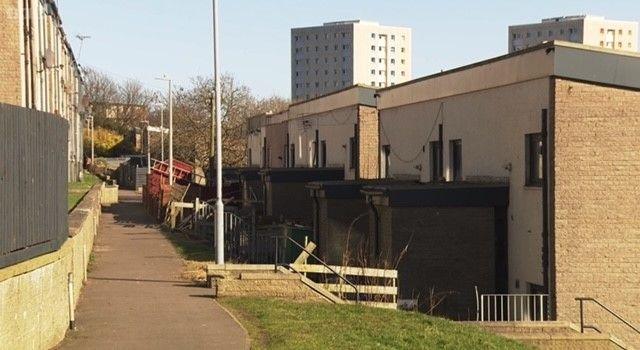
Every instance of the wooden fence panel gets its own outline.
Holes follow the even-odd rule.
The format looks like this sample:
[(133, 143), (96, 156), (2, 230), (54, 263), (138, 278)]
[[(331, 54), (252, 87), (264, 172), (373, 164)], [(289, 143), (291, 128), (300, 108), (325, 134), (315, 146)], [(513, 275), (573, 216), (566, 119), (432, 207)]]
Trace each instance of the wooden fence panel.
[(65, 119), (55, 115), (34, 110), (4, 104), (0, 104), (0, 268), (14, 264), (58, 249), (66, 239), (68, 235), (67, 182), (68, 178), (68, 123)]

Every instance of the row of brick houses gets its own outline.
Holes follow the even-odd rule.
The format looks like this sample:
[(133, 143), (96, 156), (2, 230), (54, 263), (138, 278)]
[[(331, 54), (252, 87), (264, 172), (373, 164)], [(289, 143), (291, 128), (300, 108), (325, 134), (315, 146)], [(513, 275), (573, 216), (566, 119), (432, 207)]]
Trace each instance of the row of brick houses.
[(68, 143), (69, 180), (77, 179), (82, 168), (82, 151), (81, 88), (82, 79), (80, 70), (64, 31), (55, 0), (0, 0), (0, 77), (0, 102), (55, 114), (67, 120), (69, 124)]
[[(400, 302), (422, 305), (421, 295), (446, 295), (437, 312), (456, 319), (476, 319), (476, 287), (480, 293), (549, 295), (541, 309), (552, 320), (579, 322), (579, 309), (575, 297), (593, 297), (637, 325), (640, 321), (640, 202), (637, 198), (640, 187), (640, 55), (556, 41), (375, 91), (359, 85), (290, 106), (287, 111), (253, 117), (248, 122), (249, 167), (244, 170), (245, 204), (262, 206), (264, 215), (312, 226), (319, 254), (330, 263), (398, 263)], [(590, 321), (634, 346), (640, 345), (632, 331), (596, 307), (586, 309)]]

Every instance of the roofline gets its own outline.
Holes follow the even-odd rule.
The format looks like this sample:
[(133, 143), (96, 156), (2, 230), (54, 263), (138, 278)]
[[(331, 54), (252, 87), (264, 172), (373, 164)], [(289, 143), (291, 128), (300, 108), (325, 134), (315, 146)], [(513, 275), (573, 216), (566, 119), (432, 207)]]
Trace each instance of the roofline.
[(302, 104), (313, 101), (333, 95), (350, 90), (350, 89), (359, 88), (363, 88), (367, 89), (372, 90), (374, 91), (374, 95), (377, 90), (369, 86), (362, 84), (355, 84), (348, 87), (342, 88), (344, 89), (337, 90), (321, 95), (317, 96), (313, 98), (289, 104), (289, 109), (293, 106), (301, 105)]
[(470, 64), (418, 78), (377, 90), (376, 94), (383, 92), (413, 84), (432, 79), (470, 69), (500, 61), (526, 54), (532, 52), (544, 49), (551, 49), (557, 47), (566, 47), (612, 55), (633, 57), (640, 58), (640, 53), (624, 51), (615, 51), (598, 47), (564, 41), (554, 40), (555, 41), (550, 41), (518, 51), (495, 57)]

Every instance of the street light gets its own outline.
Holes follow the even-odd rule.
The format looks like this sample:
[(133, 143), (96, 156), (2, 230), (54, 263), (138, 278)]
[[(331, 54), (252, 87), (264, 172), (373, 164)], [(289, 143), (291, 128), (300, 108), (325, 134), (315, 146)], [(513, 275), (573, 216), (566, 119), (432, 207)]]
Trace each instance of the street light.
[[(216, 152), (215, 156), (216, 162), (216, 218), (215, 222), (216, 246), (216, 263), (220, 265), (224, 264), (224, 227), (223, 225), (224, 205), (222, 201), (222, 158), (221, 105), (220, 72), (220, 64), (218, 55), (219, 51), (218, 28), (218, 22), (217, 18), (218, 12), (218, 0), (212, 0), (213, 4), (213, 43), (214, 49), (213, 53), (214, 63), (215, 101), (215, 120), (216, 124), (215, 128), (216, 138)], [(212, 117), (212, 123), (214, 122)]]
[(168, 82), (168, 91), (169, 113), (169, 185), (172, 186), (173, 184), (173, 115), (172, 111), (173, 109), (172, 86), (172, 80), (168, 78), (164, 75), (165, 76), (155, 79), (160, 80)]

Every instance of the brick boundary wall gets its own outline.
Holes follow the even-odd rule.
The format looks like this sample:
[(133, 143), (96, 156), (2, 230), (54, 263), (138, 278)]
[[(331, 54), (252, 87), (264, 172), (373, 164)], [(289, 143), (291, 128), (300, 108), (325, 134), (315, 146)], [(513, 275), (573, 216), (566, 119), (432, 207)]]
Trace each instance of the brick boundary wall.
[(8, 349), (49, 349), (62, 341), (69, 326), (68, 281), (68, 274), (73, 273), (74, 299), (74, 309), (78, 301), (97, 230), (101, 209), (100, 202), (101, 198), (101, 185), (95, 185), (69, 215), (69, 237), (59, 250), (4, 268), (0, 270), (0, 347)]
[[(554, 126), (555, 188), (554, 194), (555, 246), (555, 288), (558, 320), (579, 323), (579, 305), (573, 298), (582, 296), (595, 298), (634, 324), (640, 326), (640, 92), (559, 79), (555, 79), (555, 105), (553, 121)], [(602, 331), (620, 338), (629, 345), (640, 348), (640, 336), (591, 303), (587, 303), (585, 309), (586, 323), (598, 325)]]

